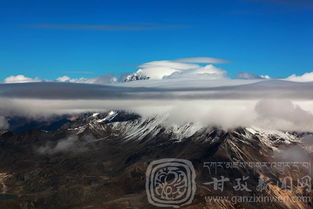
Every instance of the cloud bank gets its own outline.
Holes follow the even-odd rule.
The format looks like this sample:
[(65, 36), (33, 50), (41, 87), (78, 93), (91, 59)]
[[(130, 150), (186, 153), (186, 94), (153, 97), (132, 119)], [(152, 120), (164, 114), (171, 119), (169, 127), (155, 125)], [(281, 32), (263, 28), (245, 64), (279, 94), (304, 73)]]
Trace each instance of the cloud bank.
[[(73, 114), (85, 112), (102, 112), (112, 110), (121, 110), (138, 113), (145, 118), (158, 117), (165, 125), (180, 125), (186, 123), (192, 123), (197, 124), (201, 127), (210, 126), (218, 126), (226, 129), (240, 127), (257, 127), (271, 129), (303, 131), (313, 131), (313, 106), (312, 95), (313, 83), (299, 83), (277, 80), (246, 82), (229, 85), (221, 84), (213, 87), (207, 86), (176, 87), (180, 85), (161, 87), (163, 82), (168, 85), (167, 79), (158, 81), (158, 87), (130, 87), (126, 84), (114, 85), (101, 85), (66, 83), (47, 83), (1, 84), (0, 89), (0, 115), (4, 117), (15, 115), (20, 115), (28, 117), (48, 117), (55, 114)], [(204, 80), (202, 84), (209, 83), (210, 80)], [(180, 81), (182, 85), (186, 83), (185, 79)], [(194, 84), (199, 80), (191, 80)]]

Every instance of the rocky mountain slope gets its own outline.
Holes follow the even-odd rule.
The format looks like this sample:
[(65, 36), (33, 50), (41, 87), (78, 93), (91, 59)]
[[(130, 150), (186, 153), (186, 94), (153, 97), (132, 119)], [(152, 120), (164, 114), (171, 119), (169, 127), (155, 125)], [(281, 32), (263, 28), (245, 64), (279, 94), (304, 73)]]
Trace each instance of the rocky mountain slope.
[[(305, 173), (310, 177), (311, 169), (304, 166), (299, 166), (296, 172), (293, 167), (288, 167), (282, 171), (273, 167), (269, 169), (245, 167), (238, 167), (230, 169), (225, 167), (214, 172), (206, 167), (207, 163), (212, 162), (234, 163), (247, 162), (305, 161), (310, 162), (313, 156), (303, 140), (312, 133), (302, 133), (266, 130), (253, 127), (228, 130), (223, 130), (217, 127), (203, 127), (190, 123), (179, 126), (175, 125), (164, 125), (162, 118), (143, 118), (136, 114), (119, 111), (110, 111), (103, 113), (90, 113), (60, 116), (41, 122), (23, 118), (10, 118), (11, 130), (1, 131), (0, 142), (0, 208), (23, 208), (27, 209), (52, 208), (91, 208), (95, 209), (106, 208), (157, 208), (148, 202), (145, 188), (146, 170), (150, 162), (158, 159), (169, 158), (187, 159), (192, 162), (195, 169), (197, 189), (194, 199), (190, 205), (181, 206), (184, 208), (313, 208), (312, 203), (300, 201), (258, 202), (234, 202), (228, 199), (208, 201), (208, 197), (242, 195), (280, 197), (292, 199), (298, 195), (312, 196), (312, 192), (307, 188), (299, 188), (292, 190), (282, 188), (282, 177), (301, 178)], [(215, 190), (212, 185), (205, 184), (214, 178), (220, 178), (221, 175), (232, 179), (247, 176), (249, 185), (258, 185), (260, 177), (272, 180), (264, 191), (234, 191), (235, 181), (228, 182), (223, 191)], [(295, 150), (304, 157), (296, 159), (286, 154)], [(295, 180), (290, 184), (295, 185)]]

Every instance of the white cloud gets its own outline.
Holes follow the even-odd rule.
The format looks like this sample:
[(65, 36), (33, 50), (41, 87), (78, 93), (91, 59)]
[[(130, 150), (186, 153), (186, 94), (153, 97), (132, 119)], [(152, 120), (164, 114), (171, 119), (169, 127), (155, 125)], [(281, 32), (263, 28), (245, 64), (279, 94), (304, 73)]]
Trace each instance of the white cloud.
[[(226, 129), (230, 129), (240, 127), (257, 127), (265, 129), (277, 130), (300, 131), (313, 131), (313, 101), (294, 101), (282, 99), (273, 100), (245, 99), (188, 99), (182, 100), (160, 99), (122, 99), (79, 99), (75, 100), (55, 99), (1, 99), (0, 105), (1, 107), (1, 112), (7, 112), (11, 115), (21, 115), (33, 118), (58, 114), (73, 114), (87, 112), (102, 112), (112, 110), (123, 110), (140, 114), (144, 118), (158, 117), (159, 121), (165, 125), (181, 125), (187, 123), (193, 123), (200, 127), (217, 126)], [(72, 145), (75, 140), (61, 142), (58, 146), (52, 146), (52, 148), (57, 147), (57, 151), (68, 145)], [(190, 93), (195, 95), (195, 92)]]
[(298, 145), (290, 146), (281, 145), (280, 147), (279, 145), (279, 150), (274, 150), (274, 154), (273, 156), (274, 158), (280, 160), (278, 161), (296, 162), (310, 162), (311, 160), (310, 154), (309, 153), (305, 151), (305, 149)]
[(99, 76), (101, 77), (87, 78), (82, 77), (80, 78), (71, 78), (67, 76), (62, 76), (56, 79), (56, 81), (61, 82), (78, 83), (95, 84), (108, 84), (117, 82), (118, 79), (117, 78), (113, 76), (108, 74), (109, 75)]
[(23, 75), (16, 75), (10, 76), (4, 79), (4, 83), (20, 83), (39, 82), (49, 82), (53, 81), (62, 82), (77, 83), (96, 84), (105, 84), (117, 82), (117, 78), (113, 76), (108, 74), (109, 75), (104, 75), (99, 77), (89, 78), (83, 78), (85, 77), (77, 78), (69, 78), (71, 77), (65, 75), (57, 78), (56, 80), (46, 80), (38, 78), (39, 77), (33, 78), (27, 77)]
[(263, 79), (270, 79), (272, 78), (268, 75), (261, 75), (259, 76)]
[(307, 72), (309, 73), (305, 73), (302, 75), (298, 76), (295, 74), (292, 75), (285, 79), (287, 80), (301, 82), (308, 82), (313, 81), (313, 72)]
[(71, 78), (67, 76), (62, 76), (56, 79), (56, 80), (60, 82), (67, 82), (71, 80)]
[[(141, 68), (137, 72), (137, 74), (141, 74), (148, 77), (153, 80), (157, 80), (173, 78), (202, 78), (217, 79), (224, 78), (226, 74), (225, 71), (210, 64), (205, 66), (200, 65), (196, 64), (186, 63), (175, 61), (162, 60), (164, 61), (156, 61), (145, 63), (139, 66)], [(194, 58), (189, 58), (192, 59)], [(200, 61), (202, 60), (197, 60)]]
[(77, 78), (71, 78), (67, 76), (60, 76), (62, 77), (58, 77), (56, 80), (56, 81), (61, 82), (79, 83), (87, 83), (92, 84), (96, 83), (97, 79), (98, 78), (83, 78), (85, 77)]
[(15, 75), (11, 76), (10, 76), (4, 79), (4, 83), (20, 83), (35, 82), (41, 82), (42, 80), (36, 77), (37, 78), (33, 78), (27, 77), (23, 75), (19, 75), (13, 76)]
[(164, 77), (165, 78), (183, 78), (202, 79), (221, 79), (225, 78), (226, 74), (226, 71), (223, 70), (212, 65), (206, 65), (206, 66), (195, 69), (179, 71), (175, 72), (168, 76)]
[(174, 73), (179, 71), (195, 69), (199, 68), (199, 65), (193, 64), (180, 63), (178, 62), (164, 60), (162, 61), (156, 61), (145, 63), (139, 66), (140, 69), (136, 73), (142, 74), (150, 78), (151, 79), (162, 79), (167, 76), (169, 76)]
[(267, 127), (269, 127), (286, 130), (290, 130), (294, 129), (301, 130), (313, 130), (313, 120), (312, 109), (310, 108), (311, 111), (302, 109), (305, 107), (302, 103), (296, 104), (289, 100), (283, 99), (267, 99), (259, 101), (256, 105), (255, 110), (259, 116), (258, 120), (260, 124), (258, 124)]
[(226, 63), (229, 61), (222, 59), (215, 58), (209, 57), (192, 57), (190, 58), (182, 58), (174, 60), (174, 61), (178, 62), (189, 63), (204, 63), (213, 64)]

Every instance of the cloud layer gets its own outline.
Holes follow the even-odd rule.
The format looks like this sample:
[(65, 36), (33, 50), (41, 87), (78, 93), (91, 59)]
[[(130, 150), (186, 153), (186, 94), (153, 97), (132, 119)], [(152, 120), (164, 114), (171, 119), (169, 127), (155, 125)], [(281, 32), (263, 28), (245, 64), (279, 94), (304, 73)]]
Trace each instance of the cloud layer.
[[(0, 116), (5, 117), (15, 115), (20, 115), (30, 117), (46, 117), (56, 114), (73, 114), (85, 112), (101, 112), (111, 110), (123, 110), (137, 113), (146, 118), (154, 117), (161, 118), (162, 123), (169, 125), (188, 123), (192, 122), (200, 127), (209, 126), (219, 126), (226, 129), (239, 127), (256, 127), (272, 129), (306, 131), (313, 131), (313, 106), (312, 95), (313, 83), (299, 83), (275, 80), (248, 83), (244, 81), (231, 85), (220, 84), (213, 87), (204, 86), (176, 87), (179, 85), (162, 87), (162, 83), (168, 85), (167, 80), (158, 81), (158, 87), (130, 87), (126, 84), (114, 85), (100, 85), (65, 83), (47, 83), (1, 84), (0, 89)], [(198, 83), (197, 79), (190, 82)], [(182, 84), (186, 82), (181, 79)], [(209, 81), (205, 80), (203, 84)]]

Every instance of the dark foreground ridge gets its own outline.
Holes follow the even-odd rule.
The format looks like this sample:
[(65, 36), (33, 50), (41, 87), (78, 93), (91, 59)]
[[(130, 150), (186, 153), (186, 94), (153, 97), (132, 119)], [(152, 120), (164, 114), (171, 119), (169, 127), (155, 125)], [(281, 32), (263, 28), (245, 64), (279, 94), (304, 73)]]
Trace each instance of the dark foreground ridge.
[[(257, 129), (242, 128), (226, 131), (218, 128), (208, 127), (192, 132), (192, 124), (187, 124), (181, 127), (165, 127), (154, 118), (150, 119), (143, 119), (139, 115), (118, 111), (111, 111), (104, 113), (89, 113), (56, 117), (49, 121), (37, 123), (26, 119), (11, 118), (12, 129), (8, 131), (1, 131), (0, 142), (0, 208), (6, 209), (11, 208), (36, 209), (43, 208), (68, 209), (85, 208), (97, 209), (144, 208), (158, 208), (148, 203), (145, 187), (147, 167), (152, 161), (167, 158), (185, 159), (191, 161), (195, 169), (196, 175), (196, 194), (191, 204), (180, 207), (190, 209), (199, 208), (312, 208), (311, 203), (304, 203), (300, 201), (290, 202), (267, 202), (263, 203), (245, 202), (235, 203), (229, 200), (205, 202), (205, 196), (264, 195), (275, 197), (292, 197), (298, 195), (306, 195), (312, 197), (312, 193), (304, 189), (295, 191), (283, 190), (272, 182), (265, 191), (234, 191), (235, 181), (225, 185), (223, 192), (203, 183), (211, 181), (213, 177), (219, 178), (223, 176), (234, 179), (249, 176), (248, 185), (257, 185), (260, 176), (279, 181), (280, 177), (287, 175), (296, 178), (309, 171), (300, 166), (298, 172), (287, 170), (282, 173), (275, 169), (265, 170), (240, 167), (233, 169), (222, 169), (217, 173), (211, 172), (203, 166), (207, 162), (273, 162), (277, 161), (274, 154), (275, 150), (296, 146), (303, 152), (307, 152), (301, 147), (300, 137), (309, 133), (268, 132)], [(312, 159), (311, 153), (308, 158)]]

